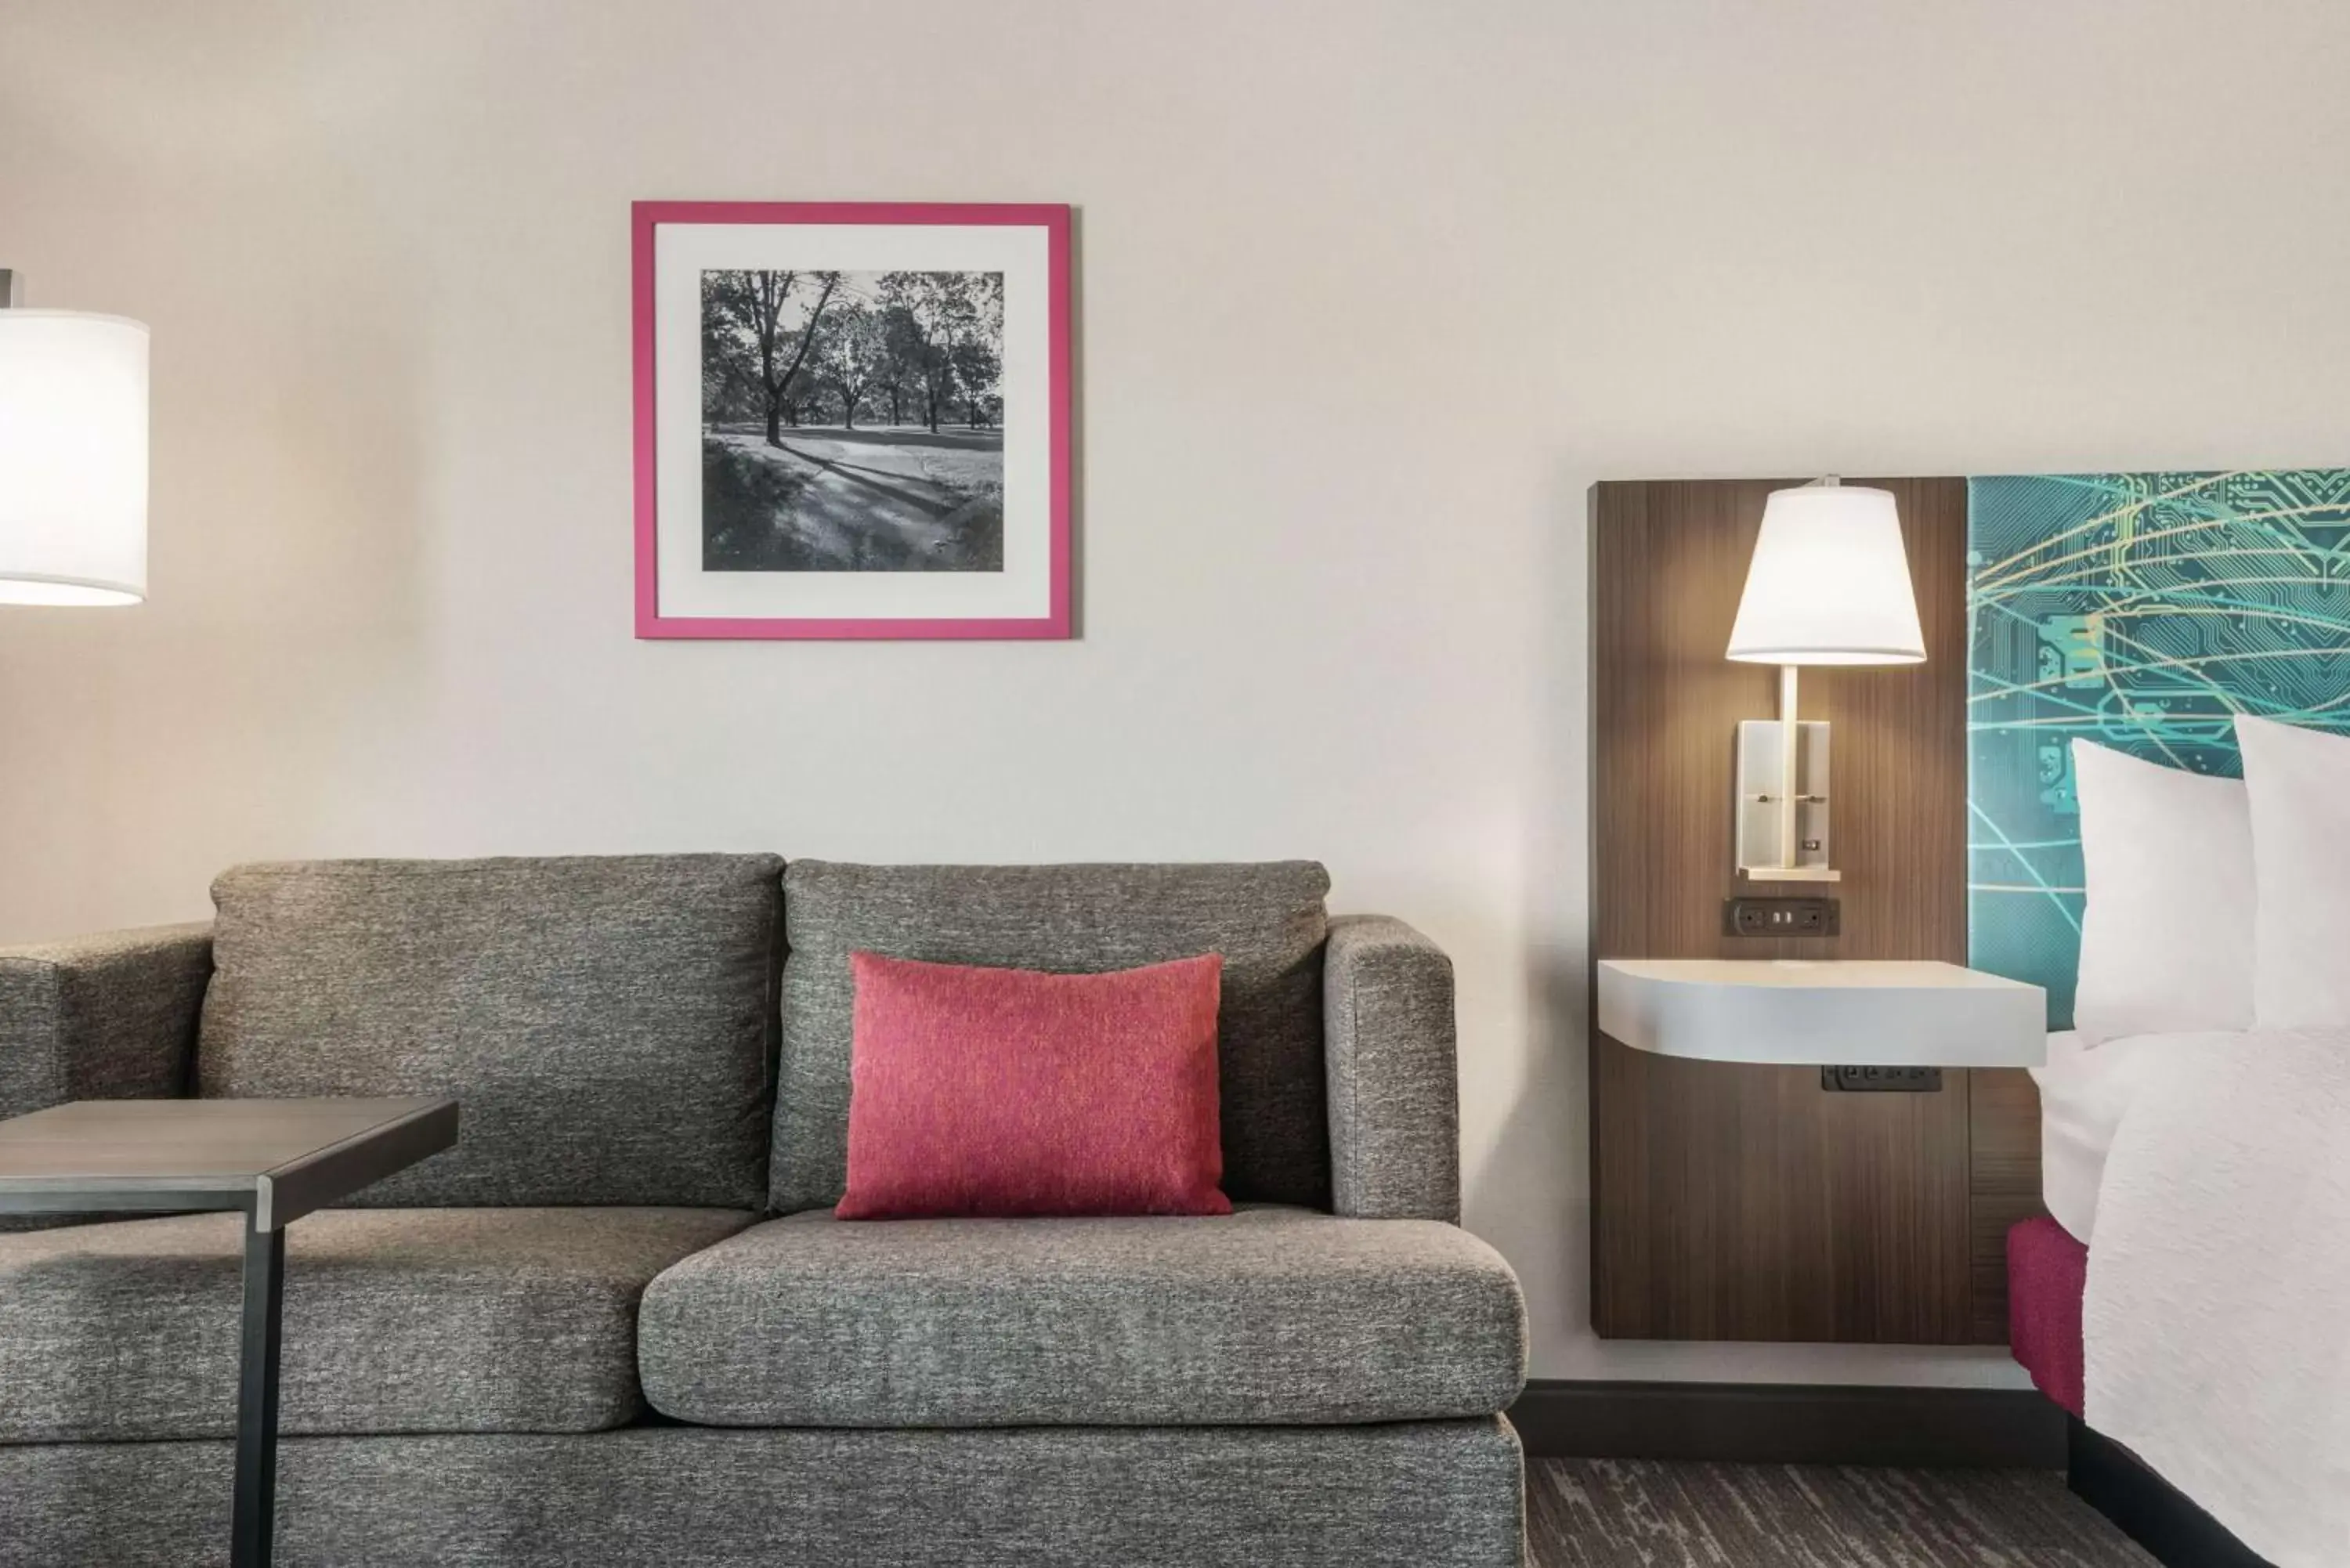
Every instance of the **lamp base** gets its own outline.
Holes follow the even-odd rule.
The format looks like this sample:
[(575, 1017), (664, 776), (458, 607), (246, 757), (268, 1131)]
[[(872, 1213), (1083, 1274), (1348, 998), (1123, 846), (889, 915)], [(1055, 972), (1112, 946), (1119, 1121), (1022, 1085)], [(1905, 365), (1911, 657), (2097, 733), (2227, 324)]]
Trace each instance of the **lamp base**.
[[(1739, 723), (1736, 752), (1737, 798), (1735, 855), (1739, 876), (1751, 882), (1835, 881), (1840, 877), (1830, 866), (1829, 805), (1829, 724), (1815, 721), (1787, 724), (1779, 721), (1752, 720)], [(1791, 729), (1797, 738), (1793, 843), (1785, 841), (1789, 814), (1783, 812), (1786, 739)]]
[(1835, 868), (1798, 867), (1793, 867), (1763, 866), (1764, 867), (1739, 867), (1738, 875), (1742, 881), (1752, 884), (1810, 882), (1836, 882), (1841, 880), (1841, 872)]

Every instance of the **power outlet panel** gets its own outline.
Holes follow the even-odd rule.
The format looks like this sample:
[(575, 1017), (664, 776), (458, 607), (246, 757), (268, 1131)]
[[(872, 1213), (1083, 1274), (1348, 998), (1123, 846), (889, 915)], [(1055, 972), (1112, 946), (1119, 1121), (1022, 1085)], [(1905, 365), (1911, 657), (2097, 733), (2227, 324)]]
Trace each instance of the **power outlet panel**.
[(1839, 907), (1836, 898), (1814, 897), (1740, 898), (1727, 899), (1724, 911), (1724, 933), (1729, 936), (1753, 938), (1809, 938), (1834, 937), (1840, 934)]
[(1942, 1089), (1942, 1071), (1939, 1067), (1844, 1065), (1821, 1067), (1821, 1088), (1834, 1092), (1877, 1092), (1937, 1093)]

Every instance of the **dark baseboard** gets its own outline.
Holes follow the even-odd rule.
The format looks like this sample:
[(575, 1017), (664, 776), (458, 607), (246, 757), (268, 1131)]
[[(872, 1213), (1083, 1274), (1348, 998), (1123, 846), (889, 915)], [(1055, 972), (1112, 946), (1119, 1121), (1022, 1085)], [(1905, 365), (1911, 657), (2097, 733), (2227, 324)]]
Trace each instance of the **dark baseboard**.
[(2168, 1568), (2272, 1568), (2271, 1564), (2122, 1447), (2068, 1417), (2069, 1479), (2071, 1489)]
[(2064, 1469), (2066, 1463), (2065, 1412), (2034, 1391), (1974, 1388), (1536, 1380), (1507, 1412), (1530, 1457), (1648, 1459), (1729, 1462)]

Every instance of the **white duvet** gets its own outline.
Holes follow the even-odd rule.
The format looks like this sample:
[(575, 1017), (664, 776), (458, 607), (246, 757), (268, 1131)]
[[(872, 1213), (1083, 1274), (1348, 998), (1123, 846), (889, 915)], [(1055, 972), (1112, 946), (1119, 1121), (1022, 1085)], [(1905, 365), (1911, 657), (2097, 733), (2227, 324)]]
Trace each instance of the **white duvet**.
[(2043, 1065), (2029, 1069), (2041, 1093), (2043, 1200), (2051, 1215), (2077, 1240), (2091, 1244), (2105, 1166), (2120, 1125), (2143, 1086), (2168, 1074), (2173, 1054), (2193, 1051), (2214, 1034), (2175, 1033), (2119, 1037), (2088, 1048), (2075, 1033), (2050, 1034)]
[(2096, 1209), (2084, 1313), (2087, 1424), (2128, 1448), (2277, 1568), (2342, 1568), (2350, 1563), (2350, 1029), (2172, 1037), (2164, 1070), (2137, 1084), (2106, 1161)]

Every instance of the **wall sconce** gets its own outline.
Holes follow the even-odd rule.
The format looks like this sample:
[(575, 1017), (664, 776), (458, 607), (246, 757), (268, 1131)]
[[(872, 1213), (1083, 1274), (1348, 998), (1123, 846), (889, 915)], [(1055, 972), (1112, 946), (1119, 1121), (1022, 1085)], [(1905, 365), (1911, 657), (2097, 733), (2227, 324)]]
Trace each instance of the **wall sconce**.
[(149, 335), (145, 325), (112, 316), (21, 308), (16, 274), (0, 269), (0, 604), (123, 606), (145, 598), (148, 483)]
[(1829, 855), (1829, 725), (1798, 720), (1798, 670), (1804, 665), (1889, 665), (1922, 662), (1927, 657), (1894, 496), (1886, 490), (1841, 484), (1833, 477), (1770, 493), (1727, 651), (1728, 659), (1780, 666), (1778, 719), (1740, 722), (1736, 748), (1736, 857), (1740, 877), (1755, 882), (1836, 880)]

